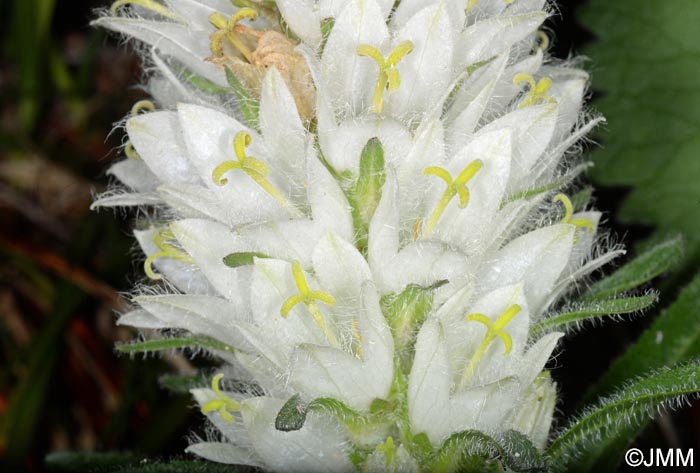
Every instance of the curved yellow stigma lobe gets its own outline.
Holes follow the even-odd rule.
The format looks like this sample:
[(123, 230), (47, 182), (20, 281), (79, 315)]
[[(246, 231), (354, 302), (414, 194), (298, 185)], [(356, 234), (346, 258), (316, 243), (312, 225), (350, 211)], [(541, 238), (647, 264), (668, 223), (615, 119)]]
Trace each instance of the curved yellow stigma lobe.
[(330, 344), (337, 347), (339, 344), (335, 335), (327, 325), (326, 321), (317, 304), (318, 301), (330, 306), (336, 305), (336, 301), (334, 297), (326, 292), (319, 290), (311, 290), (309, 286), (300, 263), (297, 261), (292, 262), (292, 275), (299, 294), (291, 296), (285, 300), (281, 307), (280, 312), (283, 318), (287, 318), (292, 309), (300, 303), (304, 304)]
[(258, 15), (257, 11), (251, 8), (246, 7), (240, 9), (227, 20), (225, 16), (220, 13), (212, 13), (208, 18), (211, 25), (218, 29), (211, 35), (210, 48), (214, 56), (220, 56), (224, 55), (223, 44), (224, 39), (227, 39), (236, 50), (250, 63), (252, 63), (252, 51), (243, 42), (237, 34), (235, 30), (236, 25), (242, 20), (247, 19), (256, 20)]
[(403, 41), (396, 46), (385, 59), (377, 47), (370, 45), (360, 45), (357, 49), (358, 56), (368, 57), (372, 59), (377, 63), (379, 70), (377, 82), (373, 96), (372, 103), (372, 111), (379, 114), (383, 109), (383, 97), (384, 91), (394, 92), (399, 89), (401, 82), (400, 74), (396, 68), (397, 64), (406, 56), (412, 52), (414, 44), (410, 41)]
[(458, 175), (454, 180), (448, 171), (443, 168), (435, 166), (426, 167), (422, 172), (426, 175), (431, 175), (442, 179), (447, 185), (443, 194), (427, 222), (424, 235), (427, 237), (431, 236), (438, 222), (448, 205), (456, 195), (459, 199), (459, 208), (463, 209), (468, 205), (470, 194), (466, 184), (483, 168), (483, 163), (479, 158), (468, 164)]
[(154, 272), (153, 267), (154, 261), (159, 258), (168, 258), (177, 260), (182, 262), (189, 263), (193, 262), (192, 258), (182, 250), (174, 246), (172, 242), (176, 240), (174, 234), (168, 229), (161, 229), (156, 231), (153, 240), (159, 251), (149, 256), (144, 263), (144, 270), (147, 276), (153, 280), (161, 280), (162, 276)]
[(538, 39), (537, 49), (541, 50), (542, 51), (546, 51), (548, 48), (550, 44), (550, 40), (548, 36), (545, 32), (541, 30), (537, 32), (537, 41)]
[(237, 133), (234, 139), (233, 144), (234, 153), (236, 157), (236, 161), (226, 161), (218, 165), (212, 172), (212, 179), (215, 184), (222, 186), (228, 184), (228, 179), (223, 177), (227, 173), (232, 170), (237, 169), (244, 172), (269, 194), (282, 205), (287, 207), (287, 201), (280, 191), (265, 177), (269, 174), (269, 167), (259, 159), (246, 155), (246, 148), (252, 143), (252, 136), (244, 130)]
[(136, 160), (140, 160), (141, 158), (137, 151), (135, 150), (131, 141), (128, 141), (125, 146), (124, 148), (124, 152), (129, 159)]
[(231, 423), (235, 421), (235, 419), (229, 411), (240, 412), (241, 407), (239, 402), (225, 395), (220, 389), (220, 381), (223, 379), (224, 375), (220, 373), (215, 376), (212, 381), (212, 389), (215, 393), (218, 399), (210, 401), (202, 406), (202, 413), (207, 414), (214, 411), (218, 411), (224, 421)]
[(555, 103), (557, 102), (554, 98), (547, 94), (552, 85), (552, 80), (546, 77), (541, 79), (536, 83), (532, 75), (525, 73), (519, 73), (514, 76), (513, 83), (518, 86), (522, 84), (527, 84), (529, 88), (528, 92), (519, 105), (518, 108), (523, 108), (537, 104), (540, 102)]
[(137, 115), (142, 112), (146, 111), (147, 112), (151, 112), (155, 111), (155, 106), (153, 102), (149, 100), (140, 100), (133, 105), (130, 114), (133, 116)]
[(504, 329), (522, 309), (519, 305), (515, 304), (506, 309), (493, 323), (488, 316), (478, 313), (469, 314), (466, 318), (467, 321), (472, 321), (481, 323), (486, 326), (487, 332), (471, 358), (463, 373), (460, 385), (462, 388), (469, 380), (473, 375), (479, 362), (493, 341), (497, 338), (501, 339), (505, 348), (505, 355), (508, 355), (512, 349), (512, 338)]
[(580, 228), (586, 228), (591, 234), (594, 230), (595, 226), (591, 220), (579, 218), (572, 219), (573, 211), (573, 206), (570, 199), (564, 194), (559, 193), (554, 197), (553, 202), (561, 202), (565, 209), (565, 215), (561, 222), (561, 223), (566, 224), (570, 224)]
[(153, 0), (117, 0), (110, 6), (110, 13), (116, 17), (119, 7), (130, 5), (135, 5), (154, 12), (170, 19), (181, 22), (184, 20), (164, 6), (164, 5)]

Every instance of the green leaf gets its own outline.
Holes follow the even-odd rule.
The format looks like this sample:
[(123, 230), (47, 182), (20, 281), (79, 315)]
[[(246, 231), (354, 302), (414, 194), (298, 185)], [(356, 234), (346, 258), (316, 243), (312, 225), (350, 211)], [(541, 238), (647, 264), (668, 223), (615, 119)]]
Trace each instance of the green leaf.
[(82, 452), (55, 452), (47, 455), (45, 459), (45, 464), (46, 470), (50, 473), (82, 473), (94, 471), (105, 472), (115, 471), (121, 468), (138, 464), (143, 458), (131, 453), (124, 453), (114, 452), (104, 453)]
[(117, 350), (122, 353), (146, 353), (165, 350), (173, 350), (189, 348), (202, 348), (220, 351), (234, 352), (233, 348), (210, 337), (204, 336), (192, 336), (190, 337), (179, 337), (158, 339), (127, 343), (117, 346)]
[(683, 233), (687, 240), (690, 258), (696, 262), (700, 256), (700, 151), (700, 42), (696, 31), (700, 20), (700, 3), (696, 0), (590, 0), (580, 10), (581, 21), (599, 38), (583, 52), (593, 60), (593, 89), (604, 92), (602, 98), (595, 102), (595, 107), (606, 116), (609, 124), (599, 138), (604, 145), (592, 155), (596, 165), (591, 176), (599, 183), (612, 186), (629, 186), (633, 188), (617, 216), (624, 222), (657, 225), (659, 234)]
[(258, 129), (259, 125), (259, 101), (253, 97), (246, 87), (242, 84), (230, 69), (226, 68), (226, 77), (228, 82), (238, 99), (238, 105), (241, 112), (248, 125), (252, 128)]
[(658, 300), (658, 296), (654, 293), (642, 296), (589, 301), (578, 304), (575, 308), (562, 313), (551, 316), (533, 325), (530, 330), (531, 334), (536, 335), (552, 331), (566, 331), (587, 321), (595, 321), (605, 317), (638, 312), (652, 305)]
[(482, 432), (469, 430), (454, 434), (444, 441), (440, 448), (428, 465), (427, 471), (435, 472), (462, 471), (483, 471), (484, 465), (468, 466), (478, 458), (492, 459), (496, 458), (511, 471), (518, 472), (530, 472), (545, 471), (547, 466), (543, 457), (536, 448), (524, 434), (514, 430), (509, 430), (492, 437)]
[(230, 267), (235, 268), (241, 266), (250, 265), (254, 264), (254, 258), (268, 258), (270, 257), (262, 253), (252, 252), (238, 252), (236, 253), (232, 253), (223, 258), (223, 263)]
[(366, 144), (360, 156), (359, 175), (354, 187), (350, 191), (349, 199), (352, 209), (358, 247), (362, 248), (366, 247), (369, 224), (382, 195), (382, 187), (386, 179), (383, 146), (378, 138), (371, 138)]
[(680, 235), (654, 245), (636, 258), (607, 277), (594, 284), (582, 298), (587, 299), (597, 299), (610, 297), (640, 286), (670, 269), (681, 259), (683, 251), (683, 243)]
[(613, 389), (632, 377), (638, 376), (650, 370), (672, 365), (686, 361), (700, 354), (700, 274), (681, 292), (679, 297), (667, 310), (663, 312), (630, 348), (618, 359), (613, 363), (611, 367), (595, 387), (587, 393), (586, 402), (591, 402), (597, 397), (610, 393)]
[(629, 435), (630, 429), (644, 424), (647, 419), (658, 413), (659, 409), (673, 407), (689, 396), (696, 395), (700, 390), (700, 363), (694, 362), (673, 368), (664, 368), (645, 377), (639, 378), (609, 397), (601, 400), (597, 405), (584, 411), (580, 416), (558, 435), (546, 452), (550, 459), (553, 472), (594, 471), (594, 465), (606, 447)]
[(285, 432), (298, 430), (302, 428), (310, 411), (315, 411), (324, 412), (332, 415), (339, 419), (349, 430), (356, 430), (365, 426), (369, 423), (369, 419), (365, 416), (352, 409), (342, 402), (333, 398), (317, 398), (305, 405), (301, 398), (300, 394), (294, 394), (283, 406), (276, 417), (275, 424), (276, 429)]
[(151, 460), (128, 453), (118, 453), (114, 452), (106, 453), (61, 452), (49, 454), (45, 460), (46, 472), (51, 473), (195, 473), (222, 473), (251, 472), (258, 471), (251, 467), (226, 465), (210, 462), (182, 460), (174, 460), (163, 462), (155, 460)]

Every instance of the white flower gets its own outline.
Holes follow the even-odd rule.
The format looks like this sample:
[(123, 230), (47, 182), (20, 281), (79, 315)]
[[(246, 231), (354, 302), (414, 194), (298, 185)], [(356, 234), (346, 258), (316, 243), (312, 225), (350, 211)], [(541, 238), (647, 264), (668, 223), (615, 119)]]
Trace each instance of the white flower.
[[(202, 0), (116, 2), (118, 15), (102, 17), (97, 23), (142, 40), (162, 53), (151, 56), (156, 67), (150, 85), (161, 111), (146, 103), (137, 105), (126, 122), (130, 157), (109, 169), (127, 188), (101, 197), (94, 206), (155, 206), (158, 215), (150, 229), (135, 232), (146, 257), (145, 271), (152, 280), (165, 279), (162, 291), (133, 298), (137, 308), (121, 317), (119, 323), (145, 329), (168, 329), (189, 332), (222, 361), (221, 375), (192, 394), (222, 437), (191, 445), (189, 451), (212, 461), (253, 465), (277, 471), (427, 471), (444, 441), (461, 432), (477, 430), (493, 436), (514, 428), (544, 448), (556, 400), (556, 388), (544, 368), (562, 334), (555, 332), (533, 339), (531, 325), (542, 319), (573, 283), (618, 255), (619, 251), (591, 257), (600, 213), (575, 209), (563, 191), (585, 166), (571, 166), (565, 153), (602, 119), (581, 120), (587, 74), (566, 65), (550, 66), (538, 29), (547, 16), (544, 0), (404, 0), (396, 6), (389, 0), (277, 0), (276, 9), (267, 2)], [(302, 43), (293, 52), (275, 23), (277, 15)], [(249, 388), (227, 390), (222, 378), (244, 377)], [(218, 96), (229, 81), (239, 100), (237, 105)], [(218, 89), (192, 87), (193, 77), (217, 84)], [(291, 427), (276, 424), (292, 411)], [(175, 74), (180, 66), (196, 76)]]

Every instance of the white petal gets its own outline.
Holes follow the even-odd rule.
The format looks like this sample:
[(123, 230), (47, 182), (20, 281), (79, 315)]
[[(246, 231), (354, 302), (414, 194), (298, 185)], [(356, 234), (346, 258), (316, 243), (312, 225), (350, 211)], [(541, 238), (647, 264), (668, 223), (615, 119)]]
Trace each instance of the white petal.
[[(156, 272), (164, 276), (166, 280), (173, 284), (182, 292), (193, 294), (214, 294), (214, 289), (203, 275), (202, 272), (191, 264), (168, 258), (157, 258), (153, 264)], [(135, 230), (134, 235), (146, 256), (149, 256), (160, 251), (154, 243), (155, 230), (151, 229), (142, 231)]]
[(377, 64), (370, 58), (357, 55), (358, 46), (365, 44), (381, 48), (388, 38), (388, 31), (380, 8), (375, 0), (351, 0), (337, 18), (324, 50), (322, 61), (323, 72), (329, 86), (329, 91), (335, 101), (334, 107), (339, 109), (348, 107), (355, 114), (370, 107), (372, 95), (377, 78)]
[(158, 319), (146, 310), (140, 309), (136, 309), (120, 316), (116, 323), (118, 325), (129, 326), (142, 329), (161, 329), (170, 327), (170, 325)]
[(542, 303), (552, 289), (555, 283), (566, 266), (573, 246), (574, 229), (572, 225), (561, 224), (538, 229), (522, 236), (513, 241), (500, 250), (495, 259), (486, 263), (480, 280), (483, 290), (488, 290), (498, 287), (517, 283), (523, 281), (525, 286), (525, 293), (533, 314), (538, 313)]
[(437, 443), (445, 437), (445, 426), (449, 425), (450, 409), (449, 395), (450, 391), (450, 363), (442, 329), (437, 321), (433, 319), (428, 319), (421, 328), (418, 334), (415, 349), (415, 355), (409, 378), (408, 393), (408, 410), (413, 434), (426, 433), (433, 443)]
[(308, 45), (315, 49), (321, 44), (322, 36), (319, 20), (323, 20), (314, 11), (315, 2), (312, 0), (277, 0), (276, 5), (285, 21), (296, 35), (304, 41)]
[(153, 191), (158, 181), (156, 177), (146, 166), (142, 161), (128, 158), (114, 164), (108, 169), (107, 174), (112, 175), (127, 186), (136, 191), (145, 193)]
[(248, 244), (245, 240), (237, 236), (227, 227), (219, 223), (202, 219), (188, 219), (171, 223), (170, 227), (183, 248), (193, 259), (214, 288), (223, 296), (233, 301), (239, 297), (237, 291), (242, 287), (246, 287), (245, 281), (249, 279), (250, 269), (246, 267), (230, 268), (224, 262), (224, 257), (232, 253), (250, 251)]
[[(181, 104), (178, 108), (178, 114), (191, 161), (197, 169), (203, 182), (216, 196), (230, 207), (230, 220), (233, 225), (258, 221), (262, 219), (283, 218), (289, 215), (286, 209), (244, 172), (233, 169), (226, 176), (228, 182), (221, 187), (212, 181), (212, 173), (217, 166), (224, 162), (236, 159), (233, 148), (234, 138), (238, 132), (245, 131), (252, 135), (252, 143), (246, 150), (247, 155), (266, 161), (262, 139), (254, 132), (248, 129), (233, 118), (218, 111), (200, 106)], [(271, 174), (266, 178), (275, 184), (271, 173), (277, 173), (274, 166), (270, 166)], [(279, 191), (284, 193), (287, 189), (277, 186)]]
[(185, 451), (203, 458), (217, 463), (241, 465), (248, 465), (256, 467), (264, 468), (264, 464), (256, 458), (251, 458), (252, 456), (250, 452), (234, 445), (235, 444), (220, 442), (200, 442), (188, 446)]
[(188, 159), (176, 113), (167, 111), (160, 111), (131, 117), (127, 122), (126, 127), (130, 139), (135, 149), (143, 161), (163, 184), (196, 183), (201, 182), (197, 172)]
[(308, 173), (307, 183), (308, 187), (308, 200), (313, 217), (314, 224), (320, 232), (328, 229), (333, 229), (342, 238), (349, 241), (353, 240), (354, 230), (349, 203), (337, 181), (316, 157), (311, 145), (310, 152), (314, 153), (307, 161)]
[(456, 69), (463, 69), (471, 65), (498, 55), (537, 30), (547, 17), (544, 11), (519, 15), (487, 18), (467, 28), (456, 42), (455, 50), (466, 52), (457, 56), (456, 63)]
[(306, 146), (304, 128), (298, 113), (294, 99), (278, 69), (273, 66), (268, 71), (263, 81), (260, 104), (260, 126), (270, 158), (269, 166), (274, 166), (280, 174), (287, 176), (289, 182), (303, 189), (301, 185), (305, 171)]
[(107, 28), (137, 39), (157, 48), (165, 54), (173, 57), (194, 73), (222, 86), (226, 86), (226, 80), (223, 72), (212, 63), (203, 60), (211, 55), (209, 37), (203, 34), (192, 34), (188, 26), (172, 22), (164, 22), (130, 18), (116, 17), (103, 17), (91, 23), (92, 25)]
[(397, 67), (401, 78), (401, 85), (395, 93), (386, 92), (388, 109), (395, 115), (403, 115), (409, 113), (420, 113), (429, 110), (443, 94), (445, 89), (451, 81), (453, 45), (452, 30), (445, 5), (441, 3), (421, 10), (407, 22), (405, 26), (395, 34), (395, 43), (409, 39), (413, 44), (414, 50), (399, 62)]
[(242, 407), (243, 421), (247, 429), (256, 452), (270, 470), (294, 473), (337, 472), (348, 472), (356, 470), (348, 459), (345, 449), (347, 441), (336, 422), (312, 413), (308, 416), (303, 428), (292, 432), (284, 432), (274, 429), (275, 418), (285, 401), (263, 397), (245, 400)]

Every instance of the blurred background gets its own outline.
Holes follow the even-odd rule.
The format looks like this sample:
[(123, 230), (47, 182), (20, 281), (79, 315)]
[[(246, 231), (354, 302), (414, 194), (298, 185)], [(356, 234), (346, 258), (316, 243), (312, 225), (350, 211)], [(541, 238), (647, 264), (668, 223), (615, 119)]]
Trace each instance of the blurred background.
[[(88, 211), (93, 193), (104, 190), (109, 181), (104, 171), (118, 157), (123, 132), (108, 133), (144, 94), (138, 87), (142, 72), (131, 48), (88, 26), (96, 8), (108, 5), (102, 0), (1, 0), (2, 56), (0, 63), (0, 461), (14, 471), (42, 471), (45, 454), (54, 451), (129, 451), (140, 455), (163, 458), (182, 454), (190, 429), (201, 430), (201, 421), (186, 394), (170, 391), (162, 373), (191, 374), (191, 361), (177, 353), (162, 359), (132, 359), (114, 354), (114, 342), (131, 339), (134, 334), (114, 325), (114, 314), (121, 306), (120, 293), (128, 290), (141, 272), (130, 231), (139, 215)], [(655, 285), (663, 290), (659, 307), (647, 316), (625, 324), (611, 323), (569, 339), (553, 367), (562, 392), (561, 415), (574, 413), (583, 392), (649, 324), (653, 316), (673, 300), (698, 267), (692, 261)], [(637, 444), (643, 447), (700, 447), (700, 406), (697, 402), (651, 424)], [(643, 225), (630, 218), (623, 223), (616, 219), (623, 200), (630, 194), (631, 186), (607, 182), (596, 187), (597, 206), (609, 215), (608, 224), (633, 249), (654, 231), (653, 221)], [(555, 53), (560, 57), (584, 50), (594, 36), (579, 24), (575, 12), (582, 0), (568, 1), (548, 26), (556, 32)], [(596, 74), (596, 62), (586, 65)]]

